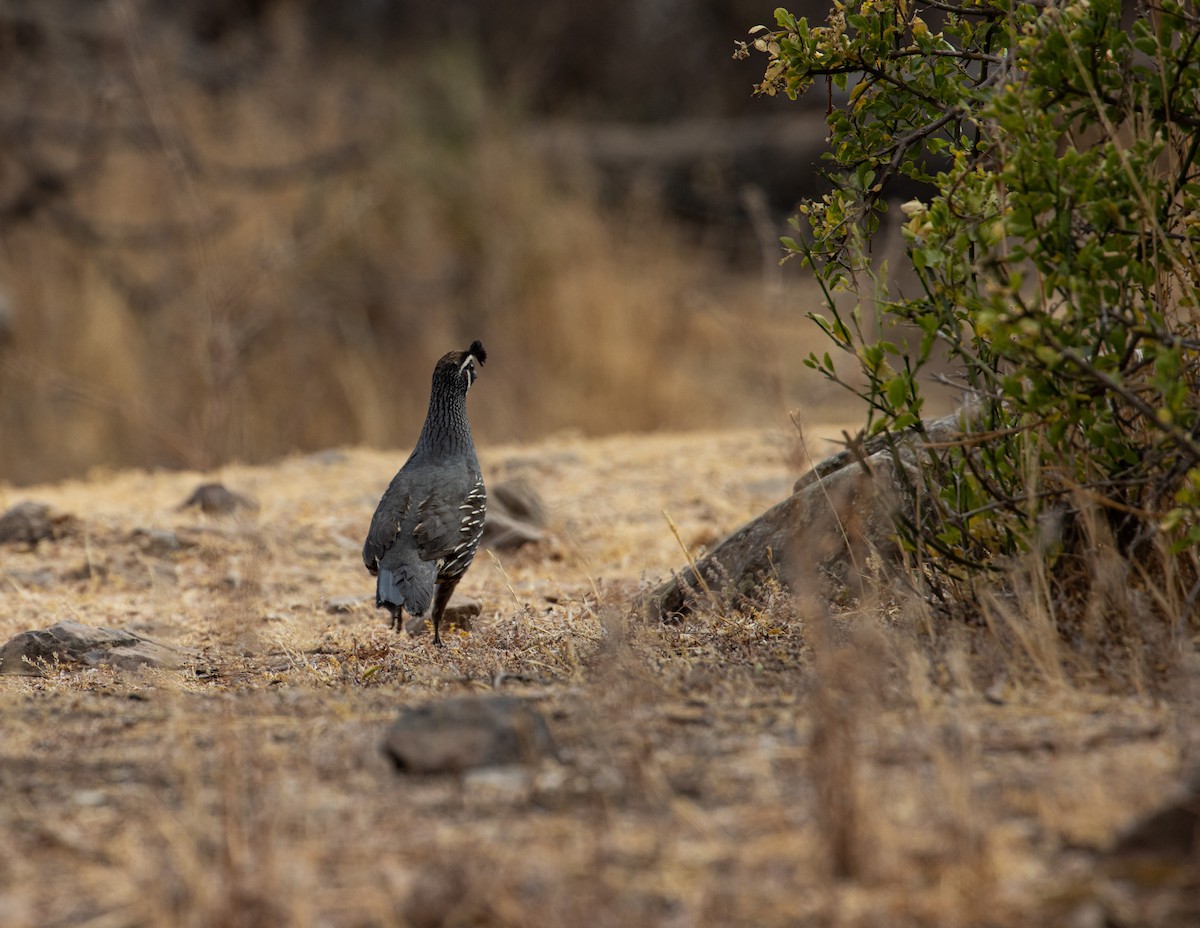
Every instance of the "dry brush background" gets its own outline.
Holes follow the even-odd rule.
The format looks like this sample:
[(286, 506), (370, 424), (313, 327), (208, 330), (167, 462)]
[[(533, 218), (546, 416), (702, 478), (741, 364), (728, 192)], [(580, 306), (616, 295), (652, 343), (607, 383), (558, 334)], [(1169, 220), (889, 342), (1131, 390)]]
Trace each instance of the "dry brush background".
[[(730, 109), (695, 76), (675, 75), (676, 94), (695, 86), (693, 109), (648, 103), (628, 62), (689, 44), (684, 37), (644, 35), (616, 21), (630, 10), (614, 5), (606, 31), (563, 2), (523, 19), (551, 31), (542, 45), (466, 16), (470, 4), (346, 5), (343, 16), (298, 2), (203, 4), (54, 0), (30, 9), (17, 2), (0, 7), (5, 93), (0, 103), (0, 287), (0, 476), (19, 483), (75, 474), (98, 464), (204, 467), (350, 443), (403, 445), (423, 417), (431, 362), (451, 345), (481, 337), (493, 358), (491, 390), (477, 399), (476, 430), (488, 440), (523, 440), (570, 427), (588, 433), (777, 423), (797, 400), (840, 399), (804, 375), (798, 361), (812, 336), (803, 313), (816, 293), (799, 275), (779, 271), (777, 235), (797, 184), (810, 184), (812, 153), (797, 155), (780, 189), (771, 189), (763, 158), (791, 156), (753, 123), (719, 121)], [(634, 145), (615, 168), (592, 155), (613, 148), (590, 139), (588, 126), (656, 128), (689, 115), (699, 119), (669, 166), (654, 160), (662, 144)], [(744, 110), (751, 81), (727, 56), (733, 41), (718, 28), (721, 53), (706, 81), (734, 85)], [(594, 61), (561, 40), (592, 27)], [(586, 67), (598, 86), (579, 89), (558, 71)], [(582, 98), (607, 105), (591, 123)], [(533, 71), (545, 103), (525, 88)]]

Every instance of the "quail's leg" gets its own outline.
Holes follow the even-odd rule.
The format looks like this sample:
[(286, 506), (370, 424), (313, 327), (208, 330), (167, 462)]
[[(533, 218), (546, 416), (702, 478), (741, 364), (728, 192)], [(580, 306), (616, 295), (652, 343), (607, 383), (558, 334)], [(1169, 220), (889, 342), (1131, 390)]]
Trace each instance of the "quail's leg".
[(444, 612), (454, 590), (458, 583), (458, 579), (442, 581), (437, 584), (432, 611), (432, 622), (434, 630), (434, 644), (440, 647), (444, 644), (440, 639), (439, 628)]

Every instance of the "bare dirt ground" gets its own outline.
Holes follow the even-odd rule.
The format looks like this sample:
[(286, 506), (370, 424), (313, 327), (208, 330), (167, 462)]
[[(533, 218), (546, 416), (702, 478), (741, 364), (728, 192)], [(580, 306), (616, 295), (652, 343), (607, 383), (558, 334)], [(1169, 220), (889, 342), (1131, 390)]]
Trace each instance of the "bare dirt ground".
[[(473, 634), (450, 633), (446, 649), (389, 631), (357, 554), (370, 512), (404, 454), (349, 449), (209, 474), (124, 472), (0, 493), (0, 509), (33, 498), (79, 519), (68, 538), (0, 551), (0, 640), (65, 619), (131, 628), (195, 650), (181, 671), (50, 668), (45, 677), (0, 677), (0, 924), (7, 926), (590, 926), (1178, 924), (1183, 887), (1174, 873), (1111, 873), (1097, 856), (1123, 828), (1172, 794), (1193, 756), (1196, 699), (1186, 671), (1134, 688), (1038, 676), (1019, 655), (998, 650), (987, 628), (940, 628), (901, 590), (835, 613), (802, 597), (769, 596), (762, 608), (665, 627), (641, 625), (628, 608), (637, 592), (685, 561), (664, 509), (689, 549), (698, 550), (784, 496), (801, 469), (791, 435), (736, 432), (547, 442), (481, 451), (489, 481), (524, 476), (543, 494), (550, 513), (549, 541), (495, 559), (482, 551), (459, 591), (484, 605)], [(529, 698), (546, 715), (562, 756), (534, 768), (421, 778), (397, 775), (378, 747), (398, 708), (446, 695), (496, 690)], [(199, 481), (215, 479), (259, 501), (257, 513), (219, 518), (177, 508)], [(810, 450), (819, 457), (840, 427), (809, 428)]]

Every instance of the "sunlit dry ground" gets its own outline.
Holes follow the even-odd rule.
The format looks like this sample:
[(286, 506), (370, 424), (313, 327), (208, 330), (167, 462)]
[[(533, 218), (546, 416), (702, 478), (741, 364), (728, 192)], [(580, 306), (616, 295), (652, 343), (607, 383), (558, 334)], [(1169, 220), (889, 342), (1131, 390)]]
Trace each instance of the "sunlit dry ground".
[[(139, 673), (61, 668), (42, 678), (0, 678), (0, 923), (7, 926), (442, 925), (1032, 925), (1117, 914), (1119, 924), (1152, 923), (1173, 899), (1171, 884), (1150, 891), (1100, 874), (1090, 852), (1170, 793), (1187, 765), (1196, 705), (1187, 680), (1137, 693), (1039, 683), (989, 647), (986, 629), (936, 628), (900, 592), (827, 621), (815, 605), (776, 595), (758, 612), (704, 616), (678, 627), (643, 626), (629, 617), (634, 595), (685, 560), (664, 509), (689, 550), (697, 550), (784, 496), (802, 467), (794, 435), (735, 432), (590, 440), (563, 437), (533, 446), (483, 449), (489, 481), (523, 476), (541, 492), (550, 512), (548, 541), (496, 559), (481, 552), (459, 591), (484, 605), (473, 635), (450, 634), (446, 649), (391, 632), (373, 606), (357, 550), (375, 501), (404, 454), (348, 450), (208, 474), (126, 472), (0, 494), (0, 507), (35, 498), (79, 519), (76, 533), (32, 550), (2, 549), (0, 639), (64, 619), (136, 629), (195, 650), (185, 670)], [(498, 690), (531, 698), (547, 716), (562, 756), (535, 769), (422, 779), (397, 776), (378, 748), (396, 708), (444, 695)], [(253, 516), (216, 518), (177, 508), (199, 481), (216, 479), (258, 500)], [(810, 452), (824, 454), (840, 426), (808, 428)]]

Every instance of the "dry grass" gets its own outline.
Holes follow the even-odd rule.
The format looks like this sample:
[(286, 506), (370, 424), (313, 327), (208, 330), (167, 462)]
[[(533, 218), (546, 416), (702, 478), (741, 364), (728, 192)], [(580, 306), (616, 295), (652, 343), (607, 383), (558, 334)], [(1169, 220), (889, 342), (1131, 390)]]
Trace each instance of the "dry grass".
[(478, 429), (492, 441), (528, 440), (571, 427), (592, 435), (667, 427), (675, 429), (765, 425), (801, 399), (842, 398), (800, 365), (815, 333), (802, 314), (817, 303), (812, 285), (789, 273), (784, 291), (768, 293), (759, 270), (731, 268), (719, 250), (690, 240), (653, 202), (601, 209), (581, 163), (571, 184), (553, 177), (526, 141), (527, 128), (477, 75), (469, 49), (432, 49), (422, 56), (387, 62), (317, 52), (306, 44), (296, 9), (282, 4), (268, 21), (269, 44), (224, 92), (205, 88), (196, 48), (148, 3), (133, 0), (99, 12), (78, 28), (106, 37), (94, 43), (52, 42), (34, 59), (14, 58), (11, 79), (30, 88), (0, 104), (0, 125), (22, 125), (0, 169), (0, 204), (17, 195), (29, 164), (63, 178), (64, 191), (0, 233), (0, 277), (13, 311), (11, 342), (0, 344), (0, 474), (18, 483), (73, 476), (96, 464), (208, 468), (233, 460), (257, 462), (339, 444), (395, 445), (420, 426), (433, 361), (451, 347), (481, 337), (492, 356), (493, 388), (479, 398)]
[[(1012, 671), (1041, 665), (984, 628), (940, 627), (901, 593), (837, 612), (777, 592), (749, 612), (704, 615), (675, 628), (629, 624), (627, 606), (639, 587), (684, 561), (663, 509), (693, 552), (780, 497), (795, 477), (790, 440), (758, 431), (488, 446), (482, 453), (489, 480), (521, 474), (538, 486), (552, 510), (551, 542), (495, 561), (481, 555), (460, 590), (485, 606), (475, 631), (436, 652), (427, 640), (395, 637), (367, 601), (330, 613), (329, 600), (370, 592), (356, 549), (375, 500), (398, 456), (352, 449), (211, 474), (261, 502), (255, 518), (218, 520), (176, 510), (200, 475), (128, 472), (0, 495), (2, 507), (28, 495), (80, 516), (83, 533), (27, 552), (5, 550), (0, 638), (64, 618), (138, 628), (199, 650), (188, 670), (142, 674), (62, 669), (43, 679), (1, 679), (0, 919), (8, 926), (854, 925), (1009, 926), (1059, 923), (1088, 899), (1112, 899), (1152, 924), (1138, 892), (1098, 875), (1080, 846), (1103, 846), (1137, 814), (1158, 804), (1179, 776), (1196, 731), (1196, 694), (1183, 685), (1156, 697)], [(528, 772), (481, 772), (461, 778), (398, 778), (379, 753), (380, 736), (399, 706), (447, 694), (497, 689), (533, 699), (547, 715), (563, 756)], [(170, 551), (147, 529), (173, 532), (184, 546)], [(839, 428), (810, 426), (810, 444)]]

